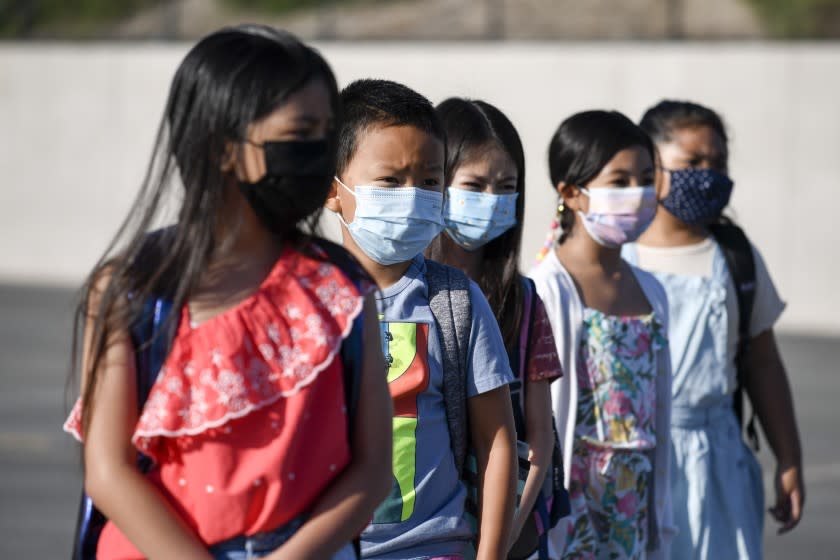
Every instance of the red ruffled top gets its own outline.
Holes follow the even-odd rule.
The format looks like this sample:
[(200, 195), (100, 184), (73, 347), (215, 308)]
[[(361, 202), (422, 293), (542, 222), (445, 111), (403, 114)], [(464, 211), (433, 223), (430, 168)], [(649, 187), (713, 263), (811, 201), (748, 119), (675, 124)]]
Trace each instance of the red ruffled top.
[[(131, 442), (156, 463), (148, 476), (208, 546), (238, 535), (249, 535), (278, 527), (310, 509), (317, 497), (349, 461), (342, 362), (335, 359), (363, 304), (363, 295), (343, 272), (332, 265), (287, 249), (256, 292), (231, 309), (193, 328), (185, 306), (175, 340), (141, 413)], [(109, 522), (99, 540), (99, 558), (143, 558), (130, 542)], [(81, 405), (78, 401), (64, 428), (81, 441)]]

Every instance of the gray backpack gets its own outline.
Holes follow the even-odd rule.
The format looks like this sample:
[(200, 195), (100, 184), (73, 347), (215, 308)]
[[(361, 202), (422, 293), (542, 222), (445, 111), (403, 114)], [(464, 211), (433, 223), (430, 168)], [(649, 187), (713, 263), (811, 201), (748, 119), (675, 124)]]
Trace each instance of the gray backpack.
[(469, 279), (465, 274), (458, 270), (427, 259), (426, 279), (428, 287), (430, 308), (438, 327), (439, 340), (443, 359), (443, 394), (452, 451), (459, 476), (463, 476), (469, 438), (466, 381), (468, 368), (467, 364), (471, 329), (472, 314), (469, 290)]
[[(475, 457), (469, 451), (469, 431), (466, 398), (466, 380), (468, 373), (468, 358), (472, 315), (468, 277), (458, 270), (427, 259), (427, 280), (431, 311), (437, 324), (443, 360), (443, 394), (452, 451), (459, 476), (468, 488), (465, 506), (465, 516), (474, 528), (477, 524), (479, 479)], [(563, 485), (563, 463), (556, 431), (551, 473), (546, 478), (543, 491), (534, 512), (540, 519), (540, 523), (529, 522), (522, 534), (511, 552), (510, 558), (526, 558), (537, 552), (538, 558), (547, 558), (547, 529), (555, 527), (560, 518), (567, 516), (570, 510), (568, 493)], [(524, 279), (526, 298), (526, 316), (521, 334), (521, 346), (511, 359), (511, 366), (520, 378), (511, 386), (514, 409), (518, 408), (519, 424), (517, 430), (517, 438), (524, 437), (524, 365), (527, 361), (527, 346), (533, 321), (535, 292), (532, 281)], [(527, 444), (519, 440), (519, 465), (517, 499), (521, 494), (530, 466), (528, 461)]]

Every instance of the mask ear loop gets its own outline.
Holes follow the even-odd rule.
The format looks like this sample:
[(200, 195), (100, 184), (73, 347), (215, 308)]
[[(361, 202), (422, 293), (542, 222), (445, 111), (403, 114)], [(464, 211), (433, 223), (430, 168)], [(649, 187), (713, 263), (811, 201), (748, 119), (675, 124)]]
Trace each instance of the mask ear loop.
[[(345, 190), (355, 197), (356, 196), (354, 192), (336, 176), (334, 176), (334, 180), (338, 182)], [(341, 212), (332, 211), (333, 213), (345, 227), (349, 229), (349, 224), (345, 221)]]
[(553, 248), (556, 243), (563, 213), (565, 209), (564, 199), (559, 196), (556, 214), (550, 225), (550, 229), (543, 245), (536, 255), (535, 265), (541, 263)]

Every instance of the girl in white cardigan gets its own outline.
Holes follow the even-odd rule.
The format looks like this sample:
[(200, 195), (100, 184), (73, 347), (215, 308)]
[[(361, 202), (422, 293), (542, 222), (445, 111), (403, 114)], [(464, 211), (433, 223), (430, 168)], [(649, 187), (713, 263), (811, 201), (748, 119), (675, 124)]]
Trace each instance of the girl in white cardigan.
[(541, 262), (531, 273), (548, 312), (565, 376), (552, 387), (552, 401), (558, 432), (564, 440), (565, 481), (572, 500), (572, 517), (551, 532), (553, 556), (568, 558), (666, 558), (672, 531), (669, 485), (670, 442), (669, 438), (671, 369), (667, 343), (667, 300), (661, 285), (651, 276), (621, 259), (621, 244), (635, 240), (652, 220), (656, 207), (654, 149), (649, 137), (619, 112), (591, 111), (574, 115), (561, 124), (549, 145), (549, 164), (552, 183), (560, 197), (554, 229), (561, 229), (556, 245), (552, 235)]

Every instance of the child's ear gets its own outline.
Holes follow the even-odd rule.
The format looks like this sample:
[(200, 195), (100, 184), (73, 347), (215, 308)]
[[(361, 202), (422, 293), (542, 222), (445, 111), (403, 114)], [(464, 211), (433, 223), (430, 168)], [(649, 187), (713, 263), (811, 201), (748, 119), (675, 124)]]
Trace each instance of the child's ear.
[(324, 206), (329, 210), (338, 214), (342, 213), (341, 201), (338, 195), (338, 184), (336, 179), (334, 178), (331, 183), (330, 189), (326, 200)]
[(565, 205), (576, 209), (575, 201), (579, 195), (579, 190), (575, 185), (569, 184), (564, 181), (559, 181), (555, 187), (558, 194), (563, 200)]
[(566, 200), (570, 198), (574, 198), (576, 194), (576, 191), (573, 185), (569, 184), (564, 181), (559, 181), (555, 187), (556, 190), (559, 196)]
[(220, 168), (223, 173), (227, 173), (232, 171), (235, 169), (237, 161), (237, 152), (235, 144), (233, 142), (227, 141), (225, 144), (221, 160)]

